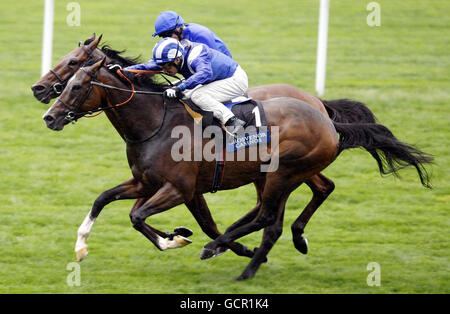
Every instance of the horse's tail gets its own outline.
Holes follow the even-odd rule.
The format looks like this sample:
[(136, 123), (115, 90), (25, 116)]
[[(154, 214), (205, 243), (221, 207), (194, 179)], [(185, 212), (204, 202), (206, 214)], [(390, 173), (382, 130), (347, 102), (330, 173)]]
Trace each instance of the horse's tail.
[(365, 104), (360, 102), (347, 99), (325, 100), (321, 100), (327, 111), (329, 116), (333, 121), (343, 123), (376, 123), (376, 117), (372, 112)]
[(368, 151), (377, 161), (380, 173), (385, 174), (393, 173), (398, 176), (398, 170), (408, 166), (415, 166), (423, 186), (431, 189), (430, 177), (424, 165), (432, 163), (433, 159), (432, 156), (398, 140), (387, 127), (377, 123), (342, 123), (332, 121), (335, 127), (340, 136), (338, 149), (339, 153), (344, 150), (354, 148), (362, 147)]
[[(325, 100), (321, 100), (324, 106), (327, 111), (330, 118), (333, 122), (344, 123), (376, 123), (377, 119), (371, 110), (363, 103), (357, 101), (346, 99)], [(379, 168), (384, 170), (383, 161), (380, 156), (376, 150), (367, 149), (367, 150), (377, 162)]]

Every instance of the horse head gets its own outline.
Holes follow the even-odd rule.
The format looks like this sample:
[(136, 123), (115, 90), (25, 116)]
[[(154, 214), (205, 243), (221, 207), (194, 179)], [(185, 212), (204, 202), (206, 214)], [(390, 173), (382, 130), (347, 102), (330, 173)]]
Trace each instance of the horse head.
[(41, 102), (48, 104), (51, 99), (57, 97), (61, 94), (69, 80), (82, 65), (89, 59), (93, 57), (98, 58), (104, 55), (100, 50), (96, 49), (102, 37), (102, 35), (95, 39), (95, 32), (90, 38), (85, 41), (85, 44), (81, 44), (60, 60), (57, 65), (46, 74), (37, 82), (31, 87), (35, 98)]
[(102, 102), (102, 98), (104, 95), (104, 90), (98, 87), (93, 84), (96, 80), (99, 74), (99, 72), (105, 63), (106, 57), (103, 57), (102, 59), (89, 66), (81, 67), (71, 78), (68, 82), (66, 87), (63, 91), (60, 96), (44, 115), (43, 118), (46, 123), (47, 127), (53, 130), (58, 131), (62, 130), (65, 125), (99, 108)]

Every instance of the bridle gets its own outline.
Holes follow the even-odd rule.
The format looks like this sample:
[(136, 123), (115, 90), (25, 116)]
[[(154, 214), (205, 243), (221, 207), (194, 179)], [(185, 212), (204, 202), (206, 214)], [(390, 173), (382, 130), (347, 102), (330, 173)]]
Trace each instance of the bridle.
[[(66, 115), (64, 119), (72, 123), (76, 122), (79, 118), (96, 113), (100, 113), (104, 111), (109, 110), (115, 109), (128, 103), (131, 101), (135, 94), (144, 94), (159, 95), (163, 95), (163, 92), (143, 91), (135, 90), (134, 85), (119, 69), (116, 73), (126, 80), (130, 85), (132, 89), (126, 89), (106, 84), (96, 81), (97, 75), (97, 71), (93, 73), (86, 71), (84, 67), (81, 67), (80, 70), (81, 70), (91, 77), (90, 85), (85, 95), (79, 100), (75, 106), (70, 106), (60, 98), (56, 101), (60, 101), (69, 111)], [(98, 86), (103, 88), (106, 90), (115, 90), (127, 92), (131, 93), (128, 99), (120, 103), (110, 106), (104, 107), (100, 107), (96, 109), (85, 111), (80, 111), (81, 108), (86, 101), (89, 97), (92, 91), (94, 86)], [(109, 93), (107, 93), (108, 98)]]
[(49, 72), (51, 73), (58, 79), (59, 83), (56, 83), (52, 85), (52, 88), (55, 93), (55, 94), (60, 95), (64, 89), (67, 83), (71, 76), (65, 80), (64, 80), (52, 69), (50, 69)]
[[(65, 79), (62, 79), (52, 68), (48, 71), (53, 74), (59, 82), (52, 85), (52, 88), (56, 95), (60, 95), (64, 89), (66, 87), (67, 83), (74, 74), (74, 72)], [(80, 45), (84, 51), (85, 52), (87, 57), (83, 60), (80, 66), (81, 68), (87, 60), (89, 60), (92, 54), (95, 50), (95, 48), (90, 51), (85, 46), (81, 46), (81, 43), (79, 43), (79, 47)]]
[[(64, 101), (60, 98), (60, 97), (56, 100), (62, 103), (64, 107), (69, 110), (64, 119), (73, 123), (90, 112), (80, 112), (82, 105), (86, 102), (90, 95), (92, 91), (93, 88), (92, 79), (88, 89), (88, 90), (84, 96), (78, 101), (77, 105), (73, 108), (70, 106)], [(87, 74), (94, 80), (96, 78), (97, 74), (95, 73), (91, 73), (87, 71), (82, 67), (80, 69)], [(92, 113), (94, 113), (94, 111), (91, 112)]]
[[(65, 79), (62, 79), (61, 76), (56, 73), (52, 68), (48, 71), (53, 74), (59, 82), (52, 85), (52, 88), (56, 95), (61, 95), (71, 77), (77, 72), (75, 71)], [(79, 68), (82, 68), (84, 64), (88, 61), (96, 49), (96, 48), (90, 50), (84, 46), (80, 41), (78, 46), (82, 48), (86, 54), (86, 58), (82, 61)], [(121, 90), (131, 92), (130, 90), (122, 89), (113, 86), (109, 86), (105, 84), (98, 82), (94, 82), (93, 85), (96, 85), (106, 87), (110, 89)], [(174, 84), (161, 73), (156, 72), (153, 74), (159, 74), (167, 81), (170, 86)], [(134, 88), (133, 84), (120, 72), (118, 72), (122, 77), (129, 81), (130, 85)], [(139, 91), (136, 93), (150, 93), (145, 91)], [(62, 100), (61, 102), (67, 107), (68, 107)], [(176, 76), (173, 76), (179, 80), (181, 79)], [(73, 121), (75, 117), (74, 117), (69, 121)], [(98, 110), (101, 111), (103, 110)]]
[[(64, 119), (74, 124), (79, 119), (86, 116), (87, 118), (94, 117), (107, 110), (115, 109), (128, 103), (131, 101), (135, 94), (144, 94), (163, 95), (163, 92), (141, 91), (134, 89), (134, 85), (119, 69), (116, 73), (129, 83), (132, 89), (126, 89), (106, 84), (96, 81), (98, 69), (95, 73), (93, 73), (86, 71), (83, 66), (90, 58), (95, 49), (90, 51), (82, 45), (82, 47), (86, 54), (86, 59), (81, 64), (79, 69), (80, 69), (91, 77), (90, 85), (85, 95), (79, 100), (75, 106), (70, 106), (63, 100), (59, 96), (58, 100), (68, 111)], [(108, 98), (109, 94), (108, 90), (116, 90), (131, 93), (128, 99), (121, 103), (110, 106), (102, 107), (93, 110), (83, 111), (80, 110), (84, 103), (86, 102), (90, 95), (94, 86), (98, 86), (104, 88)], [(70, 79), (75, 73), (71, 74), (67, 79), (63, 79), (52, 69), (49, 71), (58, 79), (59, 83), (56, 83), (52, 86), (54, 91), (57, 95), (61, 95), (67, 84)], [(133, 143), (144, 142), (152, 138), (159, 132), (162, 127), (163, 123), (160, 126), (151, 136), (143, 140), (137, 141), (125, 138), (126, 141)], [(166, 113), (166, 100), (163, 96), (163, 105), (164, 107), (162, 121), (164, 121)], [(170, 86), (173, 86), (172, 82), (159, 72), (160, 71), (151, 74), (159, 74), (167, 81)], [(136, 72), (150, 72), (148, 71), (142, 71), (136, 70)], [(175, 77), (180, 80), (180, 77), (174, 76)], [(105, 66), (103, 63), (101, 67)]]
[[(91, 77), (90, 85), (86, 93), (78, 102), (76, 106), (72, 107), (58, 97), (58, 99), (69, 111), (64, 118), (67, 121), (74, 123), (80, 118), (88, 115), (92, 115), (88, 117), (97, 116), (91, 114), (98, 113), (97, 115), (103, 111), (115, 109), (128, 103), (131, 101), (135, 94), (144, 94), (159, 95), (163, 96), (164, 92), (143, 91), (135, 90), (134, 85), (126, 76), (121, 73), (121, 69), (115, 72), (130, 83), (131, 89), (126, 89), (106, 84), (96, 81), (98, 69), (95, 73), (88, 72), (82, 66), (81, 70)], [(108, 90), (115, 90), (128, 92), (132, 93), (127, 100), (115, 105), (104, 107), (100, 107), (96, 109), (87, 111), (80, 111), (81, 107), (88, 99), (95, 85), (105, 89), (107, 97), (109, 96)], [(147, 141), (157, 135), (162, 128), (164, 123), (167, 110), (166, 109), (166, 102), (164, 96), (163, 98), (163, 112), (160, 126), (149, 136), (141, 140), (133, 140), (124, 136), (125, 141), (129, 143), (142, 143)], [(105, 66), (103, 63), (101, 67)]]

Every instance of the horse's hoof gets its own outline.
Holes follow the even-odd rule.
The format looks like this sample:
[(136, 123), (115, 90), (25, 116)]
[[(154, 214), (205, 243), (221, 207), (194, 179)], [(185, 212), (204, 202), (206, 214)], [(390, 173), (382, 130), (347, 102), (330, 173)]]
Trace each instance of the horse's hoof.
[(178, 227), (177, 226), (174, 230), (174, 234), (177, 235), (179, 235), (187, 238), (193, 234), (193, 231), (186, 227), (182, 226)]
[(183, 247), (192, 243), (192, 241), (182, 236), (178, 235), (177, 235), (170, 238), (160, 238), (158, 242), (158, 248), (163, 251), (169, 249), (174, 249), (178, 248)]
[(77, 251), (76, 252), (77, 262), (81, 262), (88, 254), (88, 248), (87, 246)]
[(200, 257), (201, 260), (203, 260), (211, 258), (217, 255), (217, 250), (211, 249), (209, 249), (204, 247), (201, 252)]
[(301, 237), (301, 239), (297, 241), (294, 241), (294, 244), (296, 248), (299, 252), (303, 254), (307, 254), (308, 252), (308, 241), (305, 237)]
[(173, 238), (173, 240), (179, 245), (176, 247), (182, 247), (188, 245), (192, 243), (192, 241), (180, 235), (178, 235)]
[(228, 247), (224, 247), (220, 246), (221, 247), (218, 247), (214, 256), (215, 257), (223, 254), (229, 250), (229, 248)]

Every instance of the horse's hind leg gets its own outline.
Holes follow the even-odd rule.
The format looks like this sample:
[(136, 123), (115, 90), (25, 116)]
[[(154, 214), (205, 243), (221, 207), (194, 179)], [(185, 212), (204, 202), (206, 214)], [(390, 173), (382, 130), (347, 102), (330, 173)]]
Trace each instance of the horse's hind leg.
[[(187, 207), (190, 211), (198, 223), (204, 233), (212, 239), (216, 239), (217, 237), (221, 235), (211, 215), (210, 211), (206, 202), (203, 195), (195, 195), (191, 201), (185, 203)], [(229, 248), (235, 253), (240, 256), (253, 257), (254, 252), (249, 249), (241, 244), (239, 243), (233, 242), (216, 254), (218, 255), (225, 252)]]
[(287, 197), (281, 202), (276, 223), (272, 225), (265, 228), (264, 230), (262, 242), (259, 248), (256, 249), (254, 256), (249, 264), (243, 272), (236, 280), (242, 280), (250, 278), (253, 278), (256, 272), (259, 268), (261, 264), (267, 261), (267, 255), (275, 243), (282, 234), (284, 213)]
[(80, 262), (88, 253), (88, 248), (86, 241), (92, 229), (94, 223), (103, 208), (108, 204), (114, 201), (124, 199), (134, 199), (142, 196), (140, 184), (133, 179), (129, 179), (121, 184), (104, 192), (95, 200), (92, 208), (78, 229), (78, 236), (75, 248), (77, 259)]
[(265, 182), (265, 178), (254, 182), (257, 194), (257, 203), (253, 209), (240, 219), (227, 228), (226, 232), (229, 232), (235, 229), (252, 221), (257, 215), (260, 210), (262, 202), (262, 195), (264, 188)]
[(262, 196), (262, 204), (259, 212), (255, 219), (250, 222), (231, 230), (220, 236), (215, 240), (205, 245), (201, 253), (201, 258), (206, 259), (212, 257), (216, 252), (217, 248), (246, 235), (272, 225), (277, 221), (279, 206), (285, 195), (289, 195), (292, 191), (300, 185), (303, 179), (303, 175), (301, 174), (296, 175), (292, 173), (292, 169), (284, 168), (282, 171), (280, 167), (276, 173), (268, 173), (266, 177), (267, 179)]
[(308, 244), (306, 239), (302, 235), (307, 224), (310, 219), (314, 213), (330, 194), (331, 194), (335, 187), (333, 181), (320, 173), (305, 181), (305, 182), (311, 189), (313, 193), (313, 196), (311, 200), (291, 227), (294, 245), (299, 252), (306, 254), (308, 249)]

